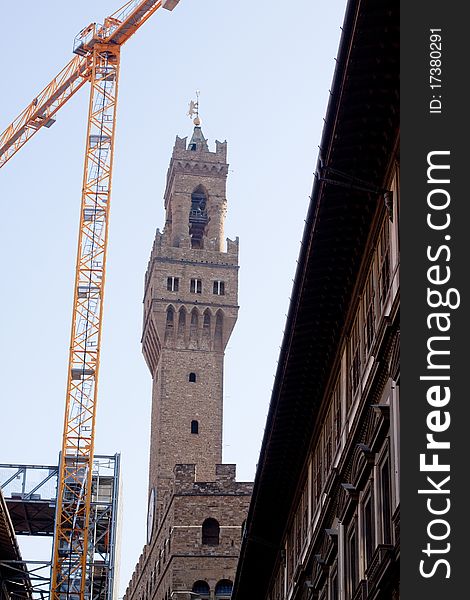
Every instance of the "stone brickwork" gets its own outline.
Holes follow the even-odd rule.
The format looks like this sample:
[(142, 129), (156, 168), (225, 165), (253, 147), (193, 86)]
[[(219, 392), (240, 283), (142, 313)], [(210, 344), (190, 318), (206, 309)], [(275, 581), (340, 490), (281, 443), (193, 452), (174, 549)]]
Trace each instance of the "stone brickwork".
[[(145, 546), (123, 600), (140, 599), (168, 600), (173, 592), (191, 591), (195, 582), (203, 581), (208, 583), (211, 598), (215, 598), (215, 590), (218, 582), (224, 580), (233, 581), (241, 544), (242, 526), (246, 518), (252, 490), (252, 483), (235, 482), (235, 465), (218, 465), (214, 482), (195, 482), (195, 465), (175, 465), (172, 493), (163, 509), (164, 514), (150, 545)], [(220, 525), (219, 544), (203, 544), (203, 522), (209, 518), (216, 519)], [(180, 598), (191, 598), (188, 593)], [(173, 597), (181, 595), (173, 593)]]
[(195, 126), (191, 141), (177, 137), (168, 171), (165, 195), (166, 220), (163, 232), (157, 230), (145, 278), (143, 333), (143, 353), (153, 379), (149, 473), (149, 523), (148, 539), (125, 595), (125, 600), (189, 600), (197, 595), (204, 600), (228, 598), (230, 585), (234, 578), (241, 542), (242, 526), (246, 518), (253, 484), (236, 482), (234, 465), (222, 465), (223, 366), (225, 349), (237, 318), (238, 308), (238, 240), (223, 239), (226, 208), (227, 143), (216, 142), (216, 151), (211, 153), (199, 127)]

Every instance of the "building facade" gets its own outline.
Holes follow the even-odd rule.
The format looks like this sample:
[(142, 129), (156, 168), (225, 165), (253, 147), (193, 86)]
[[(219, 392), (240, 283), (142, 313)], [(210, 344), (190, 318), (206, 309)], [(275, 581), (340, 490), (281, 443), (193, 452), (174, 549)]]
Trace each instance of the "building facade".
[(168, 170), (165, 197), (166, 220), (163, 232), (157, 230), (145, 278), (143, 331), (142, 342), (144, 356), (153, 380), (149, 472), (149, 501), (146, 544), (125, 595), (125, 600), (166, 600), (176, 598), (223, 599), (231, 595), (241, 541), (241, 527), (246, 517), (253, 484), (236, 482), (234, 465), (222, 465), (222, 432), (224, 352), (237, 318), (238, 308), (238, 240), (224, 239), (224, 223), (226, 212), (227, 144), (216, 141), (215, 152), (210, 151), (197, 116), (191, 140), (177, 137)]
[(266, 599), (371, 600), (399, 598), (400, 512), (399, 477), (399, 150), (399, 4), (385, 0), (350, 0), (347, 7), (336, 67), (287, 322), (253, 492), (234, 589), (233, 600)]

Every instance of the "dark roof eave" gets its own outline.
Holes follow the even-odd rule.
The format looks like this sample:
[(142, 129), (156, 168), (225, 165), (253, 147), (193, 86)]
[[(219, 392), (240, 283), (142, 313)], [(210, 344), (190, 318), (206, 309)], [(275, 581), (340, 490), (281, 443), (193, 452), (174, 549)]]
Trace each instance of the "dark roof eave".
[[(316, 239), (324, 233), (331, 236), (338, 232), (328, 230), (327, 220), (321, 221), (325, 204), (342, 203), (347, 195), (342, 189), (342, 196), (329, 185), (325, 191), (325, 184), (315, 177), (293, 287), (290, 305), (258, 465), (247, 523), (246, 537), (242, 546), (234, 591), (234, 600), (245, 600), (243, 582), (250, 580), (250, 595), (257, 595), (267, 584), (276, 560), (288, 513), (295, 489), (295, 477), (299, 474), (310, 439), (312, 420), (317, 407), (311, 406), (307, 414), (299, 407), (297, 415), (290, 415), (288, 424), (285, 412), (297, 409), (291, 383), (293, 369), (300, 370), (299, 348), (305, 349), (298, 340), (309, 308), (312, 274), (326, 276), (318, 265), (320, 241), (316, 245), (317, 254), (313, 255), (312, 250)], [(346, 10), (344, 24), (320, 148), (322, 161), (330, 162), (335, 152), (339, 161), (342, 156), (335, 143), (335, 134), (337, 130), (340, 110), (344, 108), (345, 81), (350, 67), (349, 62), (359, 11), (367, 1), (350, 0)], [(361, 209), (355, 207), (357, 230), (361, 228), (361, 210), (368, 213), (363, 219), (363, 230), (371, 220), (375, 202), (369, 197), (367, 201), (360, 197)], [(295, 448), (290, 448), (284, 458), (284, 467), (279, 462), (280, 450), (286, 439), (295, 439)], [(253, 582), (250, 577), (250, 563), (255, 557), (257, 586), (253, 588)], [(338, 295), (338, 303), (345, 313), (347, 298), (342, 298)], [(325, 375), (324, 371), (332, 355), (325, 358), (320, 377)], [(269, 491), (273, 492), (276, 488), (284, 492), (269, 499)], [(338, 333), (341, 323), (337, 318), (332, 328)], [(354, 192), (348, 198), (354, 206)], [(385, 119), (382, 113), (378, 113), (378, 121)], [(271, 484), (271, 489), (267, 492), (262, 489)], [(354, 132), (357, 139), (361, 133), (358, 129)], [(289, 428), (293, 431), (282, 432), (282, 428)], [(284, 468), (284, 481), (279, 473)], [(384, 158), (379, 168), (384, 169)], [(363, 234), (358, 243), (364, 243)], [(369, 13), (375, 9), (370, 4)], [(284, 488), (278, 485), (282, 479)], [(296, 379), (294, 388), (300, 383)], [(343, 153), (347, 156), (347, 147)]]

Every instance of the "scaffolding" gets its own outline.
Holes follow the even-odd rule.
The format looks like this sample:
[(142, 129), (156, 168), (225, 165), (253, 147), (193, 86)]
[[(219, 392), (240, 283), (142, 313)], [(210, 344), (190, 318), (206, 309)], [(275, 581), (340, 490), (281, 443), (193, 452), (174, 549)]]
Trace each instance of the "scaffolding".
[[(93, 463), (91, 509), (86, 567), (86, 578), (87, 596), (93, 600), (113, 600), (117, 583), (116, 569), (118, 558), (116, 549), (117, 544), (120, 477), (120, 454), (113, 455), (95, 455)], [(16, 535), (37, 536), (53, 536), (57, 508), (58, 466), (6, 464), (0, 464), (0, 485)], [(29, 597), (33, 600), (50, 600), (51, 574), (52, 555), (50, 559), (41, 561), (7, 560), (0, 560), (0, 567), (8, 581), (13, 582), (20, 575), (24, 577), (25, 569), (29, 576), (31, 591)], [(63, 591), (70, 600), (78, 600), (79, 596), (72, 591), (76, 588), (76, 582), (70, 580)], [(59, 552), (68, 551), (68, 548), (59, 548)]]

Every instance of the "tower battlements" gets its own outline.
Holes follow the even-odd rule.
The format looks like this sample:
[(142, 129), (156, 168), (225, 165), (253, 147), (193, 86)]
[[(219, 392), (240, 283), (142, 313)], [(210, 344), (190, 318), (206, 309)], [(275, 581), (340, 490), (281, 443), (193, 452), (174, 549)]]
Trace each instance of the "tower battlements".
[(199, 152), (203, 151), (205, 154), (205, 162), (210, 162), (226, 164), (227, 152), (227, 141), (221, 142), (216, 139), (215, 144), (216, 148), (215, 152), (211, 152), (208, 147), (207, 141), (203, 136), (201, 128), (196, 126), (193, 134), (189, 143), (187, 143), (187, 137), (182, 138), (177, 135), (173, 149), (172, 159), (188, 159), (193, 160), (198, 156), (191, 153), (195, 152)]
[(196, 465), (192, 464), (177, 464), (174, 468), (174, 480), (173, 495), (210, 494), (215, 494), (219, 493), (230, 494), (237, 494), (244, 493), (251, 494), (253, 485), (251, 482), (236, 482), (236, 464), (220, 464), (216, 465), (215, 481), (203, 482), (196, 480)]
[(224, 353), (238, 315), (238, 265), (239, 241), (223, 237), (226, 211), (227, 143), (216, 141), (214, 153), (210, 151), (197, 117), (191, 139), (176, 137), (168, 171), (164, 200), (166, 216), (163, 231), (157, 229), (145, 277), (142, 345), (143, 353), (153, 379), (149, 468), (149, 505), (147, 525), (147, 542), (125, 596), (125, 600), (164, 600), (185, 590), (208, 599), (218, 590), (231, 588), (241, 541), (242, 525), (246, 517), (253, 487), (251, 483), (236, 482), (236, 465), (222, 463), (223, 387)]
[(226, 212), (226, 181), (228, 170), (226, 142), (216, 141), (216, 152), (211, 152), (199, 126), (195, 126), (192, 137), (187, 145), (187, 138), (176, 138), (167, 174), (167, 181), (164, 197), (164, 203), (166, 214), (164, 233), (166, 245), (177, 247), (223, 251), (224, 233), (224, 224)]

